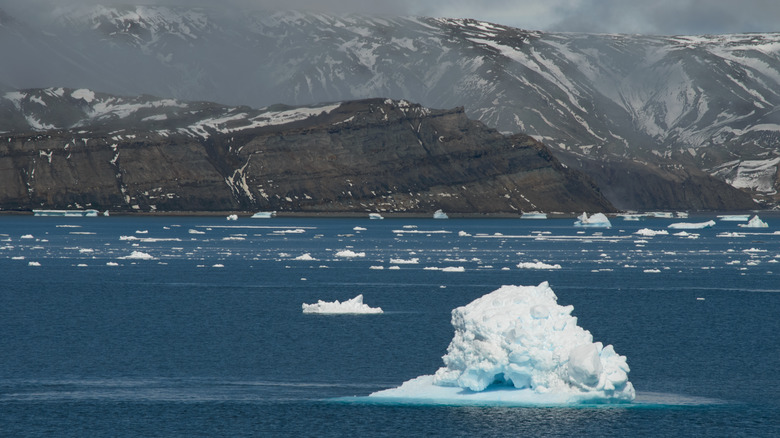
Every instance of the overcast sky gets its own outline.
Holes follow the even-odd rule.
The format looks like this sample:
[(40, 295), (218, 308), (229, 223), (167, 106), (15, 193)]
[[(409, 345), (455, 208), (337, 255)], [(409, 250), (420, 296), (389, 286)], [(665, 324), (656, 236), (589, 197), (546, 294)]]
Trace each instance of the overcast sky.
[(473, 18), (533, 30), (609, 33), (681, 34), (715, 34), (745, 32), (765, 32), (780, 31), (780, 0), (388, 0), (146, 0), (68, 0), (0, 0), (0, 8), (30, 21), (37, 15), (45, 14), (57, 6), (79, 3), (96, 4), (125, 4), (204, 5), (261, 7), (281, 9), (311, 9), (338, 14), (349, 13), (396, 15), (419, 15), (439, 17)]

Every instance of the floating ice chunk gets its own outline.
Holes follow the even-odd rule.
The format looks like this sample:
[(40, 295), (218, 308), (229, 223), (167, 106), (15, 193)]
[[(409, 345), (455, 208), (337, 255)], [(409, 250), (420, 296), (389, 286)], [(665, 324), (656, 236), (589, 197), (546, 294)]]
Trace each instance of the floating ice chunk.
[(107, 261), (106, 266), (119, 266), (119, 264), (115, 262), (108, 262)]
[(370, 266), (369, 269), (374, 270), (383, 270), (384, 268), (384, 266), (378, 265), (373, 265), (375, 266)]
[(668, 231), (664, 230), (654, 230), (647, 228), (643, 228), (634, 233), (643, 236), (649, 237), (653, 237), (657, 235), (668, 235)]
[(442, 210), (440, 209), (435, 212), (434, 211), (433, 218), (436, 219), (448, 219), (448, 215)]
[(238, 220), (238, 215), (236, 214), (231, 214), (226, 217), (226, 220), (234, 221)]
[(375, 314), (384, 313), (380, 307), (373, 308), (363, 303), (363, 295), (361, 294), (353, 298), (342, 302), (337, 301), (331, 302), (327, 302), (320, 300), (314, 304), (302, 304), (302, 309), (303, 313), (332, 314)]
[(339, 251), (334, 255), (337, 257), (348, 258), (352, 258), (365, 257), (365, 252), (355, 252), (351, 250), (341, 250), (343, 251)]
[(148, 234), (148, 230), (136, 230), (135, 233), (138, 234)]
[(418, 264), (419, 262), (419, 258), (403, 259), (395, 258), (391, 258), (389, 262), (392, 264)]
[(643, 272), (646, 273), (659, 273), (662, 271), (656, 268), (651, 268), (649, 269), (644, 269)]
[(611, 228), (611, 224), (608, 218), (602, 213), (596, 213), (591, 216), (588, 216), (587, 213), (583, 213), (583, 214), (579, 216), (577, 221), (575, 221), (574, 226), (581, 227)]
[(543, 269), (548, 270), (557, 269), (561, 269), (561, 264), (549, 264), (542, 262), (536, 261), (538, 262), (522, 262), (517, 265), (518, 268), (525, 269)]
[(34, 261), (29, 261), (28, 264), (28, 266), (36, 267), (40, 267), (41, 266), (40, 262)]
[(197, 230), (198, 229), (189, 229), (188, 232), (190, 234), (196, 234), (200, 235), (205, 234), (205, 232)]
[(444, 365), (432, 376), (422, 376), (406, 382), (400, 387), (372, 393), (369, 397), (400, 401), (460, 403), (488, 402), (526, 404), (567, 404), (585, 402), (627, 402), (634, 399), (635, 391), (628, 379), (629, 368), (625, 357), (617, 354), (611, 345), (605, 347), (599, 342), (594, 343), (591, 333), (578, 326), (576, 317), (572, 317), (573, 306), (560, 306), (552, 290), (546, 281), (538, 286), (505, 286), (451, 312), (455, 334), (443, 359)]
[(366, 231), (367, 229), (363, 227), (357, 226), (356, 225), (353, 229), (353, 231)]
[(126, 259), (147, 260), (154, 260), (155, 258), (151, 255), (147, 253), (139, 251), (131, 251), (133, 252), (129, 255), (118, 258), (121, 259)]
[(749, 220), (747, 224), (738, 224), (739, 227), (750, 228), (768, 228), (768, 224), (762, 220), (756, 215)]
[(716, 225), (716, 221), (711, 220), (710, 221), (698, 223), (683, 223), (685, 222), (677, 223), (668, 224), (668, 228), (675, 229), (702, 229), (712, 227)]
[(224, 268), (224, 264), (220, 264), (218, 263), (211, 266), (214, 268)]
[(472, 235), (462, 230), (458, 232), (458, 236), (463, 237), (471, 237)]
[(312, 257), (310, 253), (306, 253), (294, 258), (294, 260), (303, 261), (315, 261), (316, 259)]
[(461, 266), (457, 266), (459, 267), (445, 267), (440, 270), (443, 272), (465, 272), (465, 268)]
[(20, 237), (20, 239), (33, 239), (34, 237), (33, 235), (29, 234), (25, 234)]

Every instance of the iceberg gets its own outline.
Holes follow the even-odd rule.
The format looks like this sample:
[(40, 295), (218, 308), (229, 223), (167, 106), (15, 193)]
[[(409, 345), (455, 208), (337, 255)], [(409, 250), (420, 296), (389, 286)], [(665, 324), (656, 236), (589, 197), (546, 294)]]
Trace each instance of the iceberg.
[(698, 223), (673, 223), (669, 225), (668, 224), (668, 228), (675, 229), (702, 229), (712, 227), (716, 225), (716, 221), (710, 220), (710, 221)]
[(738, 224), (739, 227), (750, 228), (768, 228), (768, 224), (762, 220), (756, 215), (755, 215), (746, 223), (748, 224)]
[(581, 227), (611, 228), (611, 224), (608, 218), (602, 213), (596, 213), (589, 217), (587, 213), (583, 213), (583, 214), (579, 216), (577, 221), (575, 221), (574, 226)]
[(302, 309), (303, 313), (330, 314), (378, 314), (383, 313), (382, 309), (378, 307), (373, 308), (363, 303), (363, 295), (360, 294), (353, 298), (340, 303), (338, 300), (331, 302), (327, 302), (320, 300), (317, 303), (311, 304), (302, 303)]
[(436, 219), (448, 219), (448, 215), (442, 210), (440, 209), (436, 211), (435, 211), (433, 215), (433, 218)]
[(378, 213), (369, 213), (369, 219), (374, 220), (381, 220), (385, 218), (380, 214)]
[(272, 218), (276, 216), (276, 211), (262, 211), (255, 213), (250, 217), (253, 219), (268, 219)]
[(400, 387), (374, 392), (368, 396), (379, 401), (423, 403), (472, 404), (494, 403), (524, 405), (565, 405), (581, 403), (626, 403), (635, 399), (635, 391), (628, 377), (629, 368), (625, 357), (617, 354), (612, 346), (593, 341), (591, 333), (577, 325), (577, 318), (571, 315), (574, 307), (557, 305), (557, 297), (546, 281), (536, 286), (504, 286), (452, 312), (452, 324), (456, 332), (443, 359), (444, 365), (433, 375), (424, 375), (403, 383)]
[(525, 269), (544, 269), (548, 270), (557, 269), (561, 269), (561, 264), (549, 264), (538, 261), (535, 262), (522, 262), (517, 265), (518, 268)]

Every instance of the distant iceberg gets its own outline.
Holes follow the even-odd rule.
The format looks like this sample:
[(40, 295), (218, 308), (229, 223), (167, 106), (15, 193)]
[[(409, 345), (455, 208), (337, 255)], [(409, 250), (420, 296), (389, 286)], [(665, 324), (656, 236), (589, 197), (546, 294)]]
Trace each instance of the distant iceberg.
[(276, 211), (263, 211), (255, 213), (250, 217), (253, 219), (265, 219), (272, 218), (276, 216)]
[(750, 216), (749, 215), (741, 214), (734, 214), (732, 215), (718, 215), (717, 218), (722, 221), (730, 221), (747, 222)]
[(591, 216), (588, 216), (587, 213), (583, 213), (583, 214), (579, 216), (577, 221), (575, 221), (574, 226), (581, 227), (611, 228), (611, 224), (608, 218), (602, 213), (596, 213)]
[(369, 219), (376, 220), (381, 220), (385, 218), (380, 214), (378, 213), (369, 213)]
[(702, 229), (712, 227), (716, 225), (716, 221), (710, 220), (710, 221), (698, 223), (673, 223), (669, 225), (668, 224), (668, 228), (675, 229)]
[(302, 309), (303, 313), (330, 314), (378, 314), (383, 313), (382, 309), (378, 307), (373, 308), (363, 303), (363, 295), (361, 294), (353, 298), (342, 302), (337, 301), (331, 302), (327, 302), (320, 300), (316, 303), (312, 304), (302, 304)]
[(231, 214), (226, 217), (227, 220), (231, 220), (233, 221), (238, 220), (238, 215), (236, 214)]
[(536, 262), (522, 262), (517, 265), (518, 268), (525, 269), (537, 269), (544, 270), (561, 269), (561, 264), (549, 264), (542, 262), (538, 261)]
[(448, 215), (442, 210), (436, 210), (438, 211), (434, 212), (433, 217), (435, 219), (448, 219)]
[(526, 212), (521, 214), (521, 219), (532, 219), (536, 220), (543, 219), (547, 219), (547, 214), (542, 212)]
[(739, 227), (752, 228), (768, 228), (768, 224), (762, 220), (756, 215), (749, 220), (747, 224), (738, 224)]
[(53, 210), (33, 209), (34, 216), (43, 216), (66, 217), (98, 217), (98, 211), (93, 209), (83, 210)]
[(629, 368), (625, 357), (617, 354), (612, 346), (593, 341), (591, 333), (577, 325), (577, 318), (572, 316), (573, 306), (561, 306), (557, 304), (557, 298), (546, 281), (537, 286), (505, 286), (452, 311), (452, 324), (456, 332), (443, 359), (444, 365), (433, 375), (421, 376), (403, 383), (400, 387), (376, 392), (368, 396), (379, 401), (418, 403), (548, 405), (563, 405), (579, 403), (602, 403), (631, 402), (635, 397), (635, 391), (628, 377)]

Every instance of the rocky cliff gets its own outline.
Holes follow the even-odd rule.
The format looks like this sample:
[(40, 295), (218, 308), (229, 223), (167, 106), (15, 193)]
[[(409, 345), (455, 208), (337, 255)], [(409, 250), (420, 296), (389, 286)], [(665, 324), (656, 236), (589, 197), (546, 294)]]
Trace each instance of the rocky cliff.
[[(560, 164), (542, 144), (525, 135), (506, 136), (466, 117), (463, 109), (433, 110), (403, 101), (376, 99), (300, 108), (277, 106), (260, 110), (147, 98), (125, 99), (84, 90), (49, 89), (14, 92), (6, 101), (0, 138), (0, 206), (7, 210), (27, 210), (35, 208), (90, 208), (126, 211), (185, 211), (268, 210), (310, 212), (431, 212), (440, 208), (448, 212), (479, 213), (516, 212), (535, 210), (570, 212), (615, 210), (587, 177)], [(36, 125), (36, 131), (22, 128)]]

